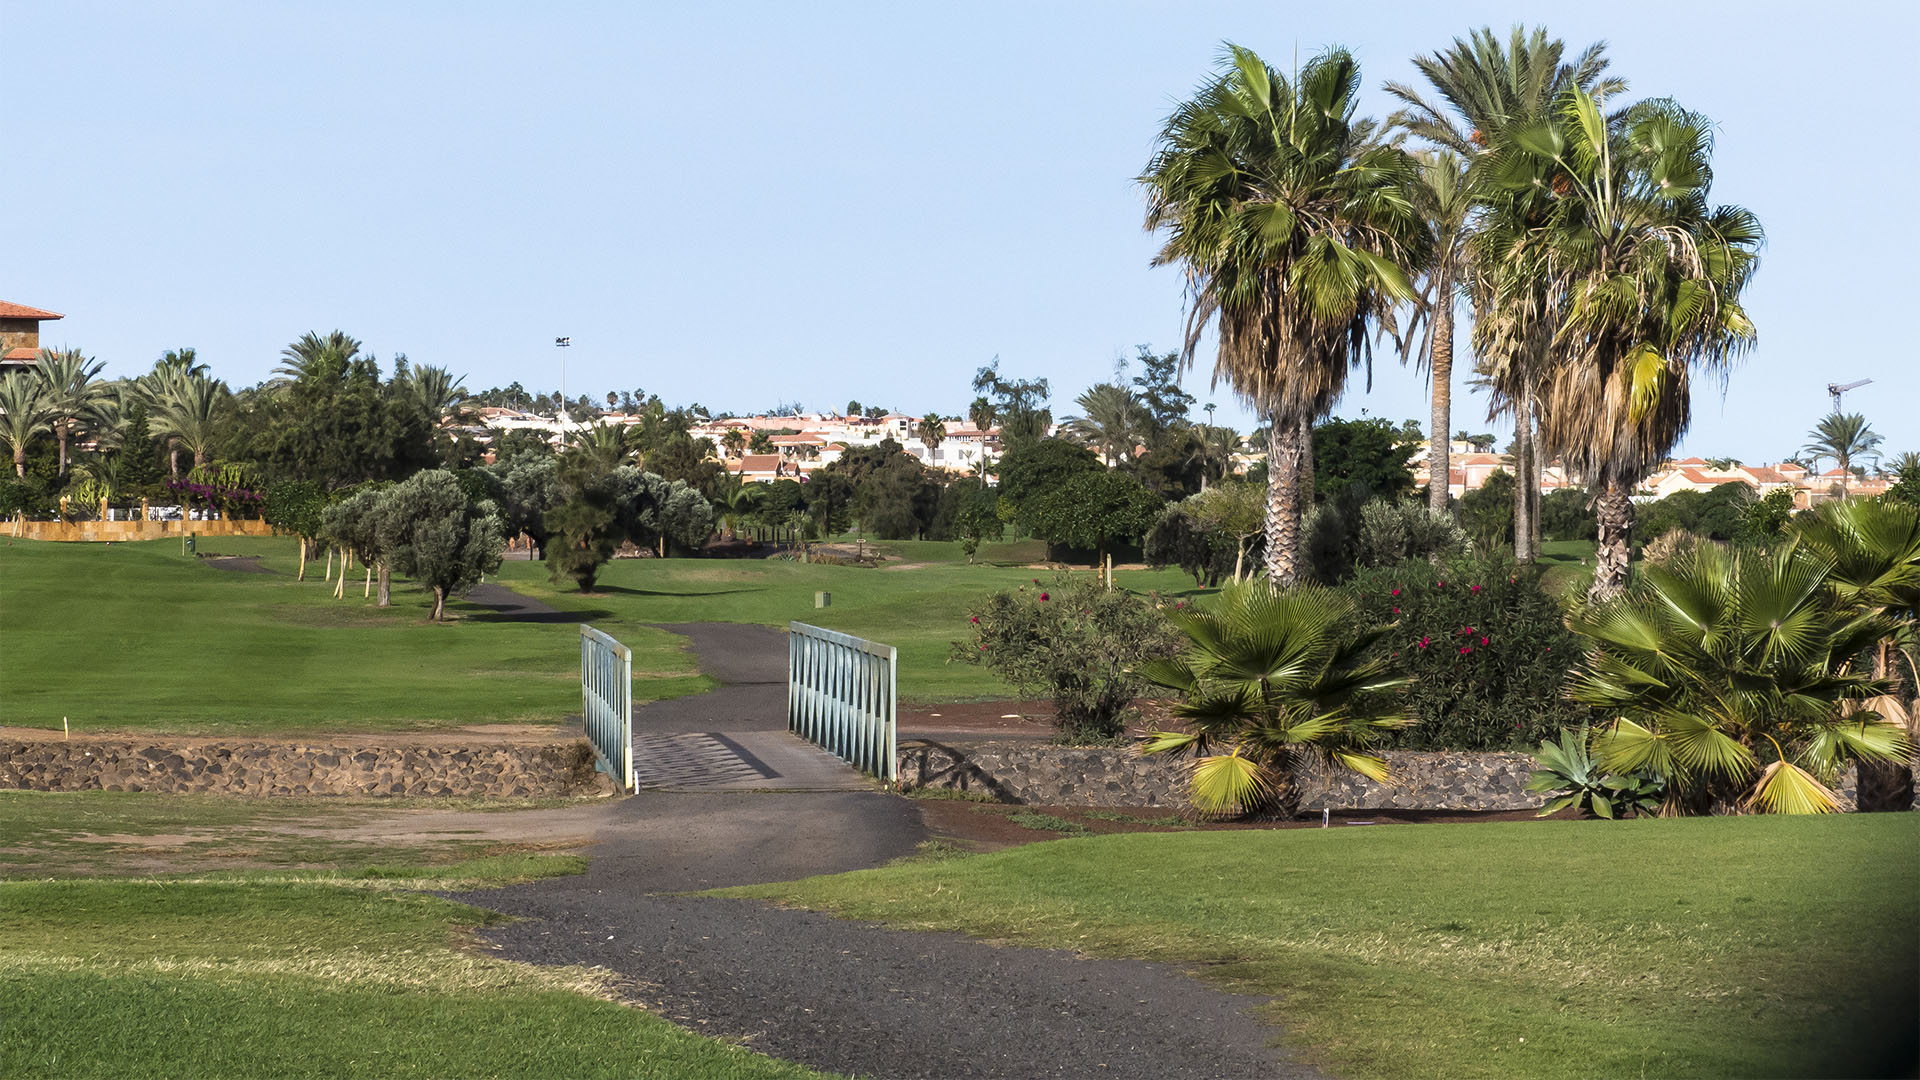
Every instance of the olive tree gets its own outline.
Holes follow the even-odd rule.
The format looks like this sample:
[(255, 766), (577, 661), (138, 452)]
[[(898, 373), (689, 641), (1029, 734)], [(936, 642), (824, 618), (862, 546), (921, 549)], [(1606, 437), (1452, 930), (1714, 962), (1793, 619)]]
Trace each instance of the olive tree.
[(464, 594), (487, 572), (498, 569), (504, 545), (499, 520), (488, 509), (471, 501), (452, 472), (426, 469), (381, 494), (377, 512), (376, 536), (380, 560), (433, 592), (435, 600), (430, 619), (444, 620), (446, 598)]

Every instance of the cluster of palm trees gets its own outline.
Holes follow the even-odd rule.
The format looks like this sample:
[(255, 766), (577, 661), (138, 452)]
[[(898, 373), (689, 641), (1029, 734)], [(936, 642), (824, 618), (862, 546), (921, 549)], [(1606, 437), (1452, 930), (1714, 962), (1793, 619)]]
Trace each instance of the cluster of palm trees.
[(1755, 337), (1739, 299), (1756, 266), (1762, 230), (1749, 211), (1711, 204), (1711, 122), (1667, 99), (1619, 105), (1626, 83), (1609, 75), (1602, 45), (1571, 58), (1545, 31), (1516, 29), (1506, 38), (1483, 29), (1416, 63), (1428, 87), (1387, 86), (1403, 106), (1385, 125), (1357, 115), (1360, 68), (1348, 51), (1333, 47), (1289, 74), (1232, 45), (1220, 72), (1169, 117), (1141, 182), (1148, 197), (1147, 227), (1164, 238), (1155, 262), (1183, 268), (1190, 299), (1185, 351), (1191, 359), (1208, 329), (1218, 338), (1215, 374), (1268, 420), (1269, 486), (1266, 565), (1274, 585), (1298, 583), (1311, 424), (1331, 411), (1353, 369), (1371, 364), (1375, 340), (1384, 337), (1430, 370), (1435, 394), (1430, 455), (1433, 507), (1444, 508), (1455, 304), (1471, 311), (1474, 366), (1491, 392), (1492, 408), (1516, 424), (1517, 556), (1531, 558), (1540, 462), (1558, 458), (1591, 489), (1599, 512), (1596, 597), (1614, 596), (1625, 587), (1633, 487), (1664, 459), (1690, 420), (1690, 382), (1697, 372), (1721, 372)]
[(25, 477), (28, 448), (35, 439), (51, 432), (58, 445), (58, 471), (67, 475), (78, 443), (91, 443), (99, 452), (117, 448), (136, 404), (149, 414), (152, 433), (168, 440), (170, 475), (179, 477), (181, 453), (191, 454), (195, 468), (207, 462), (231, 395), (224, 383), (209, 376), (207, 366), (196, 362), (192, 348), (167, 351), (148, 374), (129, 380), (101, 380), (102, 363), (85, 356), (80, 349), (42, 349), (33, 367), (0, 377), (0, 440), (11, 450), (16, 476)]
[(1100, 382), (1075, 398), (1080, 414), (1064, 419), (1058, 434), (1094, 450), (1110, 468), (1138, 461), (1143, 451), (1173, 450), (1182, 463), (1197, 467), (1202, 488), (1225, 477), (1231, 468), (1231, 458), (1241, 445), (1238, 432), (1209, 424), (1160, 423), (1139, 390), (1121, 384)]

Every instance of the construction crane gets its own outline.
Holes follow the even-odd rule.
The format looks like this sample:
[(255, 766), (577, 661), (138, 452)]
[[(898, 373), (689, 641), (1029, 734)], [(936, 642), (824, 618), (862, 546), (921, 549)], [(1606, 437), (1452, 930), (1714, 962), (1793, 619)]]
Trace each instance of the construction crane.
[(1842, 393), (1870, 384), (1874, 381), (1869, 378), (1845, 384), (1828, 383), (1827, 390), (1832, 399), (1833, 413), (1840, 414), (1842, 405)]

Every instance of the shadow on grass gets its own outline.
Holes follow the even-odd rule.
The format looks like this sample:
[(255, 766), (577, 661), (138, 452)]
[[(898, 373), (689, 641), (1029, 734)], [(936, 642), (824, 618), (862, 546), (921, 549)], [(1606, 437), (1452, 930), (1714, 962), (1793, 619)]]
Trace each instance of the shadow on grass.
[(597, 593), (615, 593), (625, 595), (653, 597), (708, 597), (768, 591), (766, 587), (755, 587), (701, 591), (651, 590), (600, 584), (593, 590)]

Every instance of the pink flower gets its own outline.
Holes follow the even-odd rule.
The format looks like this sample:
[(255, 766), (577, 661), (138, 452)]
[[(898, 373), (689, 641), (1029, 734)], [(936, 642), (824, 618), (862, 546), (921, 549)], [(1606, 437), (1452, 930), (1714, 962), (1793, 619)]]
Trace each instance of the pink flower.
[(1392, 613), (1398, 615), (1401, 611), (1400, 607), (1395, 607), (1392, 609)]
[(981, 621), (978, 616), (974, 616), (970, 620), (972, 624), (977, 624)]
[(1480, 645), (1485, 646), (1489, 644), (1489, 637), (1483, 635), (1480, 639)]
[(1482, 588), (1478, 585), (1471, 585), (1470, 588), (1470, 592), (1477, 592)]
[(1463, 655), (1469, 654), (1472, 651), (1470, 646), (1462, 646), (1459, 652)]
[(1397, 597), (1401, 594), (1401, 590), (1397, 588), (1391, 589), (1391, 596)]
[(1036, 578), (1032, 580), (1034, 585), (1040, 585), (1040, 579)]
[(1429, 638), (1424, 636), (1419, 643), (1419, 648), (1424, 649), (1428, 648), (1429, 644)]
[(979, 646), (979, 651), (987, 651), (987, 646), (983, 644)]
[(1547, 646), (1545, 651), (1549, 652), (1553, 651), (1552, 650), (1551, 646)]
[(1470, 635), (1475, 633), (1475, 628), (1471, 626), (1465, 626), (1465, 632)]
[(1444, 588), (1446, 584), (1444, 581), (1438, 581), (1436, 584), (1436, 588)]
[(1040, 602), (1045, 602), (1049, 600), (1049, 594), (1045, 592), (1042, 592), (1039, 597)]

